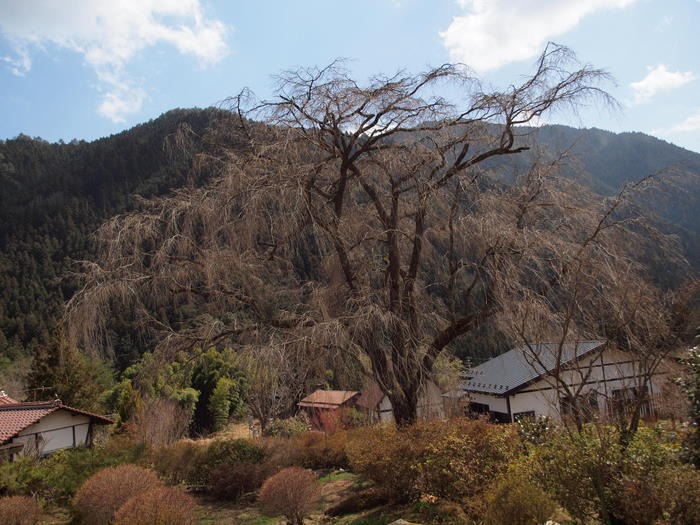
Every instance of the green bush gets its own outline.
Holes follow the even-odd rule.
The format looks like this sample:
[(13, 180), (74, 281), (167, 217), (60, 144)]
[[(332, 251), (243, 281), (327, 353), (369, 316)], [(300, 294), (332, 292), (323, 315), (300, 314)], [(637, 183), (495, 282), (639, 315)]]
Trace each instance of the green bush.
[(487, 509), (484, 521), (485, 525), (537, 525), (546, 521), (551, 517), (557, 507), (556, 503), (542, 490), (530, 482), (526, 478), (515, 473), (508, 473), (492, 490), (487, 498)]
[(43, 459), (22, 456), (13, 462), (0, 463), (0, 491), (12, 495), (36, 495), (47, 501), (60, 503), (68, 501), (87, 478), (102, 468), (133, 461), (140, 457), (141, 450), (114, 438), (105, 447), (69, 449), (58, 451)]
[(153, 454), (154, 469), (170, 483), (185, 483), (194, 488), (206, 488), (216, 481), (213, 474), (218, 468), (246, 462), (258, 464), (263, 462), (266, 456), (265, 450), (248, 439), (218, 439), (204, 442), (200, 442), (185, 440), (157, 450)]
[(109, 467), (98, 472), (86, 480), (77, 492), (73, 500), (73, 506), (80, 522), (89, 525), (109, 525), (112, 521), (117, 510), (132, 497), (162, 486), (154, 472), (134, 465), (121, 465), (114, 467)]
[(195, 521), (195, 510), (196, 506), (193, 498), (178, 489), (170, 487), (159, 487), (131, 497), (117, 511), (114, 518), (113, 525), (193, 525)]
[[(579, 433), (555, 432), (544, 442), (530, 449), (529, 467), (534, 480), (579, 522), (596, 519), (617, 521), (634, 525), (652, 524), (664, 519), (675, 508), (684, 508), (686, 503), (675, 503), (673, 498), (665, 497), (664, 487), (669, 486), (674, 477), (667, 472), (683, 472), (679, 457), (681, 449), (680, 436), (666, 430), (661, 426), (639, 428), (627, 447), (622, 447), (617, 429), (607, 425), (588, 425)], [(684, 489), (677, 486), (674, 492), (689, 493)]]
[(33, 497), (27, 496), (5, 496), (0, 499), (0, 523), (4, 525), (34, 525), (38, 522), (41, 515), (41, 510), (37, 502)]
[(546, 442), (531, 450), (533, 475), (536, 482), (574, 517), (581, 521), (596, 519), (602, 510), (607, 512), (610, 508), (616, 479), (619, 475), (622, 452), (617, 431), (612, 427), (600, 425), (586, 426), (581, 433), (568, 433), (561, 431), (554, 434)]
[(664, 515), (668, 517), (670, 523), (681, 525), (691, 525), (700, 523), (700, 470), (687, 465), (677, 465), (661, 469), (657, 478), (658, 495), (661, 501)]
[(293, 417), (285, 419), (277, 419), (266, 425), (264, 432), (264, 436), (289, 438), (303, 434), (309, 431), (310, 427), (306, 418), (302, 415), (298, 415)]
[(454, 419), (447, 421), (434, 421), (419, 423), (411, 427), (399, 430), (392, 427), (377, 427), (361, 429), (351, 433), (346, 447), (352, 469), (375, 482), (398, 500), (414, 500), (423, 493), (462, 503), (473, 513), (481, 513), (484, 506), (482, 499), (485, 492), (521, 451), (512, 426), (494, 425), (478, 420)]

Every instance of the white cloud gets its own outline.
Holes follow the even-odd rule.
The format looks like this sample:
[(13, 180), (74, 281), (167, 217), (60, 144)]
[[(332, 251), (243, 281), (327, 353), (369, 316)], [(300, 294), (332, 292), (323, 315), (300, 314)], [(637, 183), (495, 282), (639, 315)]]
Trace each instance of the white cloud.
[(670, 129), (673, 132), (688, 132), (693, 131), (700, 130), (700, 110), (696, 110), (695, 114), (688, 117), (683, 121)]
[(27, 49), (22, 44), (16, 44), (13, 46), (16, 53), (17, 57), (7, 56), (0, 57), (1, 60), (9, 64), (12, 74), (22, 77), (31, 69), (32, 64), (30, 55)]
[(229, 51), (225, 38), (228, 29), (222, 22), (205, 18), (199, 0), (34, 0), (17, 2), (0, 2), (0, 31), (16, 52), (16, 57), (1, 57), (2, 61), (7, 62), (13, 74), (24, 75), (32, 68), (30, 50), (47, 50), (51, 45), (82, 54), (87, 65), (94, 70), (103, 92), (99, 113), (117, 122), (123, 121), (125, 115), (138, 111), (147, 97), (145, 90), (128, 76), (128, 65), (143, 49), (158, 44), (172, 45), (181, 53), (195, 57), (201, 66), (206, 66), (222, 59)]
[(537, 56), (541, 52), (548, 41), (574, 28), (587, 15), (604, 9), (621, 8), (629, 5), (639, 0), (457, 0), (467, 14), (454, 17), (449, 27), (440, 35), (452, 61), (464, 63), (479, 72), (484, 72), (497, 69), (507, 64)]
[(631, 104), (639, 104), (650, 101), (658, 92), (671, 90), (680, 87), (689, 82), (695, 79), (695, 75), (690, 71), (682, 72), (678, 71), (674, 72), (668, 70), (663, 63), (657, 66), (648, 68), (649, 72), (642, 80), (630, 84), (634, 94)]

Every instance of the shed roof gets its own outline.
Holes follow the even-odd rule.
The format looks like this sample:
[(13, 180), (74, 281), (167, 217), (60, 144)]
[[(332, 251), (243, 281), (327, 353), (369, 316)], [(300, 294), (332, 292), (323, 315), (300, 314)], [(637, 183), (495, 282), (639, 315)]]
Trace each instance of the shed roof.
[(303, 399), (297, 404), (301, 407), (307, 407), (332, 409), (340, 407), (355, 397), (359, 395), (359, 392), (355, 391), (320, 390), (319, 390), (317, 390)]
[(491, 359), (472, 369), (472, 377), (463, 384), (463, 389), (469, 392), (475, 392), (499, 395), (509, 394), (518, 389), (552, 371), (558, 363), (564, 366), (605, 345), (606, 341), (602, 340), (591, 340), (565, 344), (546, 342), (527, 345), (514, 348), (496, 357)]
[(42, 419), (44, 417), (58, 410), (65, 410), (75, 414), (83, 415), (89, 417), (94, 423), (101, 424), (111, 424), (114, 422), (109, 418), (63, 405), (59, 400), (54, 401), (42, 402), (6, 403), (0, 403), (0, 444), (4, 444), (16, 436), (23, 430)]

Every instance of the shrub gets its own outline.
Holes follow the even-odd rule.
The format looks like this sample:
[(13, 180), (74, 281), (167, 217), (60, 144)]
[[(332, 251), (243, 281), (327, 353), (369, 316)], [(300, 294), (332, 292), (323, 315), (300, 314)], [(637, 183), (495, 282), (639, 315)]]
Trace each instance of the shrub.
[(195, 523), (194, 514), (196, 505), (192, 497), (175, 488), (169, 487), (159, 487), (132, 497), (123, 504), (117, 511), (113, 520), (114, 525), (191, 525)]
[(243, 462), (260, 463), (265, 459), (266, 454), (263, 448), (246, 439), (219, 439), (203, 443), (199, 443), (192, 441), (182, 441), (155, 451), (153, 455), (154, 468), (171, 483), (186, 483), (192, 487), (201, 488), (210, 486), (214, 481), (213, 473), (220, 467), (227, 465), (232, 465)]
[(573, 516), (582, 521), (594, 519), (603, 512), (608, 512), (613, 488), (620, 473), (622, 454), (617, 431), (612, 427), (601, 425), (592, 425), (584, 428), (581, 433), (556, 432), (547, 442), (531, 450), (534, 480)]
[(487, 498), (488, 509), (485, 515), (485, 525), (500, 525), (506, 523), (510, 525), (536, 525), (545, 522), (553, 513), (557, 507), (556, 503), (543, 491), (538, 487), (529, 482), (526, 478), (517, 474), (507, 475), (496, 485)]
[(200, 469), (206, 449), (206, 445), (189, 440), (181, 440), (171, 445), (159, 448), (152, 452), (152, 459), (153, 465), (158, 474), (171, 484), (177, 484), (186, 483), (190, 485), (203, 485)]
[(43, 459), (20, 457), (16, 461), (0, 463), (0, 491), (12, 495), (36, 495), (47, 501), (62, 503), (67, 502), (88, 477), (103, 468), (125, 462), (132, 461), (139, 456), (141, 450), (114, 438), (105, 447), (69, 449), (58, 451)]
[(667, 467), (660, 472), (658, 478), (658, 490), (664, 513), (670, 518), (669, 523), (681, 525), (690, 525), (700, 523), (700, 471), (691, 466), (679, 465), (674, 467)]
[(289, 438), (303, 434), (310, 430), (309, 424), (306, 417), (302, 414), (286, 419), (277, 419), (266, 425), (264, 432), (264, 436)]
[[(582, 521), (599, 517), (632, 525), (642, 525), (656, 523), (672, 512), (674, 508), (685, 508), (685, 503), (676, 503), (674, 497), (667, 498), (664, 494), (691, 494), (685, 486), (673, 485), (674, 475), (667, 472), (684, 472), (679, 462), (680, 437), (673, 433), (665, 431), (662, 426), (650, 427), (640, 427), (626, 448), (621, 446), (619, 432), (611, 425), (588, 425), (579, 433), (555, 433), (547, 441), (531, 449), (533, 479), (558, 501), (575, 518)], [(669, 486), (675, 487), (670, 493), (665, 488)], [(680, 518), (673, 523), (681, 523)]]
[(312, 509), (319, 497), (319, 493), (314, 474), (310, 471), (299, 467), (289, 467), (268, 478), (263, 484), (259, 492), (259, 504), (264, 513), (270, 515), (284, 515), (291, 525), (302, 525), (304, 518)]
[(80, 520), (84, 523), (91, 525), (108, 525), (112, 520), (116, 511), (130, 498), (161, 486), (161, 483), (152, 471), (133, 465), (123, 465), (104, 469), (91, 476), (78, 490), (73, 500), (73, 505)]
[(328, 436), (320, 432), (311, 432), (301, 435), (295, 441), (295, 445), (299, 448), (301, 456), (301, 466), (313, 469), (336, 468), (349, 468), (349, 462), (345, 448), (347, 441), (347, 433), (343, 431), (338, 431), (335, 434)]
[(512, 427), (493, 425), (479, 420), (455, 419), (447, 421), (422, 422), (408, 428), (399, 430), (392, 427), (377, 427), (361, 429), (351, 434), (347, 446), (347, 452), (353, 470), (372, 480), (398, 500), (415, 500), (422, 492), (462, 503), (471, 508), (520, 451)]
[(209, 487), (209, 492), (215, 497), (222, 500), (237, 500), (247, 493), (253, 492), (259, 489), (266, 478), (274, 471), (274, 467), (267, 463), (257, 463), (249, 461), (243, 461), (238, 463), (221, 465), (213, 471)]
[(0, 522), (4, 525), (35, 525), (39, 520), (41, 513), (39, 506), (34, 498), (27, 496), (8, 496), (0, 498)]
[(266, 458), (265, 462), (275, 467), (279, 470), (286, 467), (293, 466), (302, 466), (304, 462), (304, 452), (299, 442), (302, 438), (293, 439), (283, 438), (268, 438), (263, 439), (261, 445), (265, 453)]

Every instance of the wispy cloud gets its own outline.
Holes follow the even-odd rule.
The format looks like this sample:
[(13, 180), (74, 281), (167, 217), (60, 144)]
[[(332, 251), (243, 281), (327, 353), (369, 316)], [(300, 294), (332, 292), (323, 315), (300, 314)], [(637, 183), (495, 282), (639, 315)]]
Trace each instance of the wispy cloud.
[(690, 71), (683, 72), (679, 71), (674, 72), (667, 69), (666, 65), (662, 64), (657, 66), (648, 68), (649, 72), (642, 80), (629, 84), (633, 91), (633, 98), (630, 104), (633, 105), (644, 103), (649, 101), (659, 92), (672, 90), (682, 86), (695, 79), (695, 75)]
[(700, 108), (696, 109), (694, 113), (684, 120), (666, 130), (666, 133), (684, 133), (690, 131), (700, 131)]
[(479, 72), (484, 72), (497, 69), (507, 64), (535, 57), (541, 52), (548, 40), (563, 34), (577, 26), (584, 17), (600, 10), (625, 7), (639, 0), (537, 0), (523, 1), (501, 0), (457, 0), (461, 7), (467, 12), (463, 15), (454, 17), (451, 24), (445, 31), (440, 33), (444, 46), (448, 49), (451, 60), (464, 63)]
[(82, 54), (86, 64), (94, 70), (103, 93), (98, 112), (114, 121), (123, 121), (125, 116), (139, 111), (147, 95), (140, 83), (129, 76), (128, 69), (130, 61), (146, 48), (159, 44), (171, 45), (180, 53), (194, 57), (203, 68), (220, 60), (230, 51), (226, 42), (227, 27), (220, 21), (205, 18), (200, 0), (123, 0), (118, 2), (111, 0), (35, 0), (31, 2), (0, 2), (0, 32), (13, 48), (17, 56), (1, 58), (15, 75), (25, 75), (32, 67), (30, 51), (49, 50), (53, 46)]

